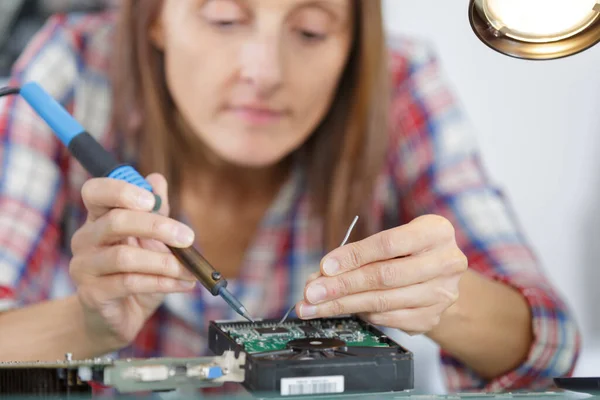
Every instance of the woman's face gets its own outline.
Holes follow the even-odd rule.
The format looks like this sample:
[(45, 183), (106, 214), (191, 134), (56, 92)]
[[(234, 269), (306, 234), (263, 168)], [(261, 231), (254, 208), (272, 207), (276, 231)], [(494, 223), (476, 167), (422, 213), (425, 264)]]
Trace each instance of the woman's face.
[(153, 27), (151, 33), (154, 41), (164, 50), (167, 85), (180, 113), (206, 146), (225, 161), (241, 166), (260, 167), (274, 164), (296, 149), (308, 138), (327, 112), (332, 101), (349, 53), (352, 38), (353, 10), (350, 0), (165, 0), (160, 19)]

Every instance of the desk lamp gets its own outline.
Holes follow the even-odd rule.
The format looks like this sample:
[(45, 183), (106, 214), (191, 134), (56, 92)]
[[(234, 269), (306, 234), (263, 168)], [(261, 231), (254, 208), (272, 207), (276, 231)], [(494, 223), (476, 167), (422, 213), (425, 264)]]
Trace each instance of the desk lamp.
[[(527, 60), (550, 60), (570, 56), (590, 48), (600, 41), (600, 0), (469, 0), (469, 20), (472, 28), (479, 39), (492, 49), (504, 55)], [(555, 377), (554, 381), (558, 388), (595, 395), (600, 394), (600, 377)]]
[(513, 57), (530, 60), (547, 60), (565, 57), (581, 52), (593, 46), (600, 41), (600, 0), (469, 0), (469, 21), (477, 37), (488, 46), (499, 53)]

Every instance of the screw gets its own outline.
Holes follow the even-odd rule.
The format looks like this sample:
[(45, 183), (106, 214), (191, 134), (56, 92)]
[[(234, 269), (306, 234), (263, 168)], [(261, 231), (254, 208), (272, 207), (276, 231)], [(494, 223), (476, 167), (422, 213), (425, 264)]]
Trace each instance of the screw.
[(221, 279), (221, 274), (218, 272), (216, 271), (212, 273), (212, 277), (215, 281)]

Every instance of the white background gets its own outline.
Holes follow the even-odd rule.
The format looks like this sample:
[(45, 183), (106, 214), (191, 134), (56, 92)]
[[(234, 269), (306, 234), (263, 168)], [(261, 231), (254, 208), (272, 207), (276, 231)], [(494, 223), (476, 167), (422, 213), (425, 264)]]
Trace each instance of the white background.
[(480, 43), (470, 29), (467, 17), (467, 0), (384, 0), (386, 22), (391, 32), (408, 34), (429, 41), (436, 50), (448, 80), (478, 134), (480, 148), (489, 174), (508, 196), (525, 232), (548, 274), (575, 313), (584, 335), (584, 348), (575, 372), (577, 376), (600, 376), (600, 334), (600, 308), (600, 229), (600, 44), (588, 51), (566, 59), (542, 62), (522, 61), (497, 54)]
[(436, 50), (448, 80), (478, 134), (479, 143), (489, 175), (507, 194), (527, 236), (548, 274), (575, 313), (584, 335), (584, 348), (574, 375), (600, 376), (600, 334), (600, 310), (600, 218), (600, 44), (584, 53), (560, 60), (537, 62), (520, 60), (500, 55), (479, 42), (472, 32), (468, 21), (467, 0), (385, 0), (385, 21), (392, 32), (410, 35), (428, 41)]

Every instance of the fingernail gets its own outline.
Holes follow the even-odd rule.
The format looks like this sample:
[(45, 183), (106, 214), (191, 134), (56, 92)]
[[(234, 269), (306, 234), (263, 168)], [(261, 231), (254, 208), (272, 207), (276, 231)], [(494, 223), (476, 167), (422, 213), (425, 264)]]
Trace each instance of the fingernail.
[(193, 244), (194, 238), (194, 234), (192, 230), (185, 226), (180, 225), (175, 227), (175, 239), (180, 245), (185, 246), (189, 246)]
[(313, 304), (318, 303), (322, 301), (326, 298), (327, 292), (326, 288), (321, 284), (313, 284), (308, 287), (306, 296), (308, 301)]
[(302, 318), (315, 316), (317, 311), (317, 307), (313, 305), (302, 304), (300, 308), (300, 313)]
[(329, 275), (334, 275), (339, 271), (340, 267), (339, 263), (336, 259), (332, 258), (327, 258), (329, 259), (326, 259), (323, 265), (323, 269), (326, 274)]
[(181, 288), (188, 289), (194, 288), (196, 285), (196, 281), (187, 281), (181, 280), (177, 282)]
[(151, 209), (153, 208), (155, 204), (155, 200), (154, 196), (150, 193), (146, 191), (140, 193), (137, 197), (136, 202), (139, 207), (145, 209)]

